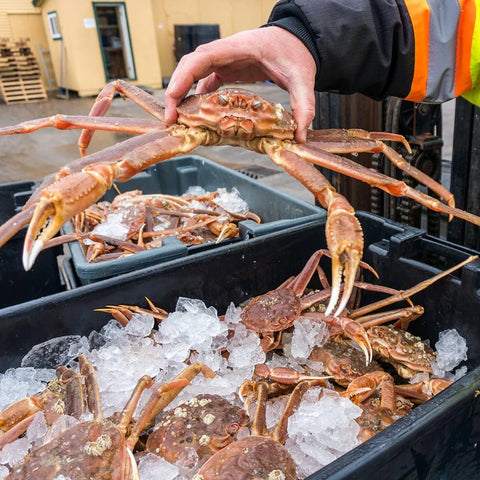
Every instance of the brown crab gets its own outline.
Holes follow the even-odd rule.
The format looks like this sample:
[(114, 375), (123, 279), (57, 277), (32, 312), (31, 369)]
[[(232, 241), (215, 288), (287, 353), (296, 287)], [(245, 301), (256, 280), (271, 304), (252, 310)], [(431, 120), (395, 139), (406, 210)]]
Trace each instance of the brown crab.
[[(296, 276), (289, 279), (275, 289), (253, 298), (244, 308), (241, 315), (241, 320), (245, 326), (259, 334), (261, 338), (261, 344), (265, 352), (278, 348), (283, 331), (294, 325), (295, 320), (302, 315), (309, 316), (318, 316), (306, 313), (311, 306), (332, 295), (332, 290), (305, 293), (307, 286), (318, 267), (321, 257), (329, 252), (323, 250), (314, 252), (300, 273)], [(337, 327), (358, 344), (364, 353), (366, 358), (370, 361), (372, 354), (368, 338), (363, 327), (357, 323), (343, 316), (337, 317), (330, 316), (325, 313), (317, 317), (321, 321), (325, 321), (333, 327)], [(370, 268), (367, 264), (359, 262), (363, 267)]]
[(56, 370), (57, 379), (48, 383), (44, 391), (18, 401), (4, 409), (0, 414), (0, 429), (3, 433), (0, 437), (0, 449), (23, 434), (31, 423), (36, 413), (43, 411), (48, 425), (52, 423), (59, 415), (66, 414), (79, 418), (84, 411), (83, 396), (83, 387), (80, 375), (74, 370), (61, 365)]
[[(14, 468), (6, 478), (10, 480), (33, 478), (52, 480), (61, 476), (75, 480), (81, 480), (87, 478), (94, 480), (135, 480), (140, 478), (132, 451), (140, 433), (149, 426), (157, 414), (200, 372), (209, 377), (214, 373), (203, 364), (191, 364), (173, 380), (155, 389), (139, 415), (132, 429), (130, 429), (131, 420), (140, 396), (145, 389), (152, 386), (153, 381), (148, 375), (141, 378), (122, 412), (111, 419), (104, 419), (100, 397), (93, 367), (82, 354), (79, 358), (80, 373), (85, 379), (85, 388), (88, 407), (93, 415), (93, 421), (83, 421), (69, 428), (49, 442), (27, 454), (22, 464)], [(83, 402), (83, 394), (79, 401)]]
[(268, 386), (266, 381), (260, 381), (256, 383), (256, 406), (251, 428), (251, 434), (232, 443), (220, 450), (207, 460), (192, 479), (195, 480), (225, 480), (234, 478), (239, 480), (256, 479), (268, 479), (297, 480), (296, 467), (291, 456), (283, 445), (286, 441), (288, 420), (298, 406), (306, 390), (318, 382), (306, 380), (297, 384), (291, 393), (272, 435), (268, 431), (265, 424), (266, 405), (268, 398)]
[[(280, 105), (274, 105), (249, 91), (233, 88), (211, 93), (187, 97), (178, 107), (178, 123), (168, 127), (164, 122), (164, 110), (153, 96), (122, 80), (118, 80), (103, 87), (88, 117), (60, 115), (25, 122), (15, 126), (0, 128), (0, 135), (26, 133), (50, 126), (60, 129), (84, 129), (79, 141), (81, 156), (85, 153), (95, 129), (140, 134), (135, 137), (101, 151), (72, 162), (56, 174), (46, 178), (24, 207), (23, 211), (0, 227), (0, 245), (2, 245), (26, 224), (30, 222), (25, 241), (23, 260), (25, 268), (29, 269), (47, 241), (56, 234), (64, 222), (102, 197), (115, 180), (124, 181), (149, 166), (181, 153), (189, 152), (199, 145), (217, 145), (224, 144), (243, 147), (267, 155), (307, 187), (328, 211), (326, 229), (327, 245), (332, 255), (332, 278), (333, 292), (326, 314), (332, 313), (339, 297), (342, 272), (345, 277), (345, 289), (336, 313), (342, 311), (352, 291), (356, 271), (363, 253), (363, 239), (361, 227), (349, 202), (334, 189), (313, 164), (328, 168), (366, 182), (395, 196), (404, 196), (415, 200), (430, 209), (446, 213), (480, 225), (480, 218), (455, 208), (453, 195), (436, 182), (410, 165), (394, 150), (382, 141), (401, 141), (407, 145), (403, 137), (389, 133), (371, 133), (360, 130), (329, 130), (308, 132), (306, 144), (299, 144), (293, 141), (296, 125), (291, 115)], [(336, 153), (383, 152), (393, 163), (440, 196), (447, 204), (409, 187), (403, 182), (373, 171)], [(116, 92), (131, 99), (157, 119), (103, 118)]]
[(360, 427), (358, 438), (362, 442), (367, 440), (395, 422), (395, 421), (409, 413), (413, 408), (413, 403), (404, 397), (397, 394), (393, 377), (386, 372), (378, 370), (368, 373), (356, 379), (350, 383), (345, 391), (341, 393), (341, 396), (348, 398), (362, 408), (362, 413), (356, 420)]
[(183, 403), (163, 415), (155, 425), (153, 430), (149, 435), (146, 444), (146, 451), (161, 456), (171, 463), (174, 463), (181, 458), (187, 448), (192, 448), (197, 452), (199, 465), (216, 452), (235, 440), (240, 430), (249, 425), (249, 417), (244, 409), (235, 406), (219, 395), (201, 394)]

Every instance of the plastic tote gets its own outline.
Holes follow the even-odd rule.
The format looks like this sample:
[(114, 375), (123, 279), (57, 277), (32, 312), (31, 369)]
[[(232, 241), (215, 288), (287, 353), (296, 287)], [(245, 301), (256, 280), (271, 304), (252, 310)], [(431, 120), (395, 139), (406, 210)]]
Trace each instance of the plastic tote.
[[(308, 203), (281, 193), (242, 174), (199, 156), (186, 156), (167, 160), (137, 175), (127, 182), (117, 184), (122, 192), (138, 189), (146, 193), (158, 193), (174, 195), (181, 195), (191, 186), (201, 186), (207, 191), (214, 191), (221, 186), (230, 191), (236, 188), (251, 210), (260, 216), (262, 223), (258, 224), (252, 220), (239, 221), (240, 238), (233, 240), (244, 244), (251, 238), (282, 230), (294, 226), (323, 220), (326, 216), (325, 210)], [(165, 238), (163, 247), (144, 251), (119, 259), (96, 263), (88, 263), (81, 247), (77, 242), (69, 244), (75, 271), (81, 284), (86, 284), (177, 258), (201, 253), (208, 249), (219, 247), (213, 243), (188, 247), (175, 237)], [(117, 193), (111, 189), (104, 198), (110, 202)], [(68, 223), (64, 228), (65, 234), (74, 232), (72, 224)]]
[[(17, 304), (37, 298), (66, 290), (66, 285), (59, 271), (57, 259), (63, 255), (63, 250), (61, 246), (45, 250), (41, 253), (31, 270), (25, 272), (22, 261), (23, 244), (26, 233), (26, 227), (20, 231), (0, 249), (0, 308)], [(18, 212), (31, 195), (37, 184), (31, 180), (0, 185), (0, 224), (2, 224)]]
[[(157, 305), (169, 310), (173, 309), (179, 296), (201, 299), (223, 314), (231, 301), (238, 303), (276, 287), (291, 275), (298, 273), (314, 250), (325, 247), (323, 224), (297, 226), (251, 239), (248, 243), (224, 245), (197, 256), (186, 257), (47, 297), (0, 310), (0, 336), (3, 340), (0, 352), (0, 371), (19, 365), (21, 359), (33, 345), (57, 336), (73, 334), (88, 335), (92, 330), (101, 328), (110, 317), (92, 310), (108, 304), (145, 304), (144, 296), (151, 298)], [(395, 479), (444, 479), (477, 478), (480, 467), (480, 400), (477, 393), (480, 389), (480, 341), (478, 313), (480, 309), (480, 263), (476, 261), (464, 267), (461, 272), (447, 277), (414, 296), (412, 301), (425, 307), (425, 314), (411, 324), (409, 330), (434, 344), (442, 330), (454, 328), (468, 341), (468, 374), (447, 389), (385, 430), (309, 477), (309, 480), (382, 478)], [(380, 275), (380, 283), (396, 288), (405, 289), (467, 258), (472, 251), (429, 236), (419, 230), (404, 226), (367, 213), (357, 212), (365, 233), (366, 247), (364, 259), (372, 265)]]

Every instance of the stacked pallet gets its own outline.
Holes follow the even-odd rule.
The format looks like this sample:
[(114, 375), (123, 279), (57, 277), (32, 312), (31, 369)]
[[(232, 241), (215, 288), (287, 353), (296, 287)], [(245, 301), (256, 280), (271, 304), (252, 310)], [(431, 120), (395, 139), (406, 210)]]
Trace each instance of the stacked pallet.
[(0, 98), (7, 104), (13, 103), (28, 102), (46, 100), (47, 96), (46, 91), (41, 78), (39, 65), (37, 60), (30, 47), (28, 39), (23, 39), (13, 40), (2, 38), (0, 40)]

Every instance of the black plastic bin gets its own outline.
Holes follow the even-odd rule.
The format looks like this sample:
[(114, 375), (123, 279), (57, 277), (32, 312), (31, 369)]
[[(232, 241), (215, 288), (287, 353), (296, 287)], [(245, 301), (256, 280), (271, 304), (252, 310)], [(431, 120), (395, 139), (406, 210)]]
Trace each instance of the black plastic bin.
[[(110, 317), (106, 314), (93, 312), (94, 308), (110, 304), (144, 304), (144, 295), (166, 309), (173, 309), (179, 296), (202, 299), (223, 313), (231, 301), (239, 303), (247, 298), (275, 287), (288, 277), (298, 272), (315, 249), (325, 247), (324, 224), (310, 225), (291, 228), (253, 239), (246, 244), (225, 245), (205, 253), (126, 274), (45, 298), (0, 310), (0, 333), (3, 343), (0, 352), (0, 370), (18, 366), (23, 355), (34, 345), (53, 337), (71, 334), (88, 334), (91, 330), (100, 328)], [(410, 325), (410, 331), (436, 343), (440, 331), (454, 327), (468, 342), (468, 374), (434, 398), (374, 437), (311, 476), (309, 480), (332, 479), (452, 479), (477, 478), (480, 467), (480, 399), (476, 393), (480, 388), (480, 340), (478, 316), (479, 308), (480, 261), (476, 261), (463, 268), (459, 274), (449, 276), (413, 297), (414, 302), (425, 306), (425, 314)], [(367, 248), (364, 257), (378, 272), (383, 284), (404, 289), (439, 272), (435, 265), (441, 265), (441, 269), (454, 265), (472, 253), (467, 249), (430, 237), (419, 230), (403, 226), (368, 213), (358, 212), (364, 231)]]
[(182, 57), (182, 56), (192, 52), (200, 45), (220, 38), (220, 29), (218, 24), (174, 24), (175, 50), (175, 56), (177, 63)]
[[(41, 253), (32, 269), (26, 273), (22, 263), (23, 244), (26, 232), (25, 227), (0, 249), (0, 308), (21, 303), (44, 296), (63, 291), (67, 288), (59, 272), (57, 258), (64, 253), (61, 246), (48, 249)], [(2, 224), (18, 212), (37, 186), (34, 181), (26, 181), (0, 185), (0, 224)]]
[[(199, 186), (208, 191), (213, 191), (220, 187), (225, 187), (228, 191), (236, 188), (251, 210), (260, 216), (263, 222), (259, 224), (251, 220), (239, 221), (239, 238), (227, 241), (245, 243), (249, 239), (294, 226), (309, 223), (317, 223), (326, 217), (325, 210), (308, 203), (281, 193), (242, 174), (199, 156), (184, 156), (165, 161), (142, 172), (126, 182), (117, 184), (123, 192), (138, 189), (146, 193), (160, 193), (174, 195), (181, 195), (191, 186)], [(88, 263), (79, 243), (73, 242), (69, 246), (75, 271), (80, 283), (83, 285), (174, 259), (180, 259), (188, 255), (201, 254), (210, 248), (219, 248), (216, 244), (212, 243), (188, 247), (175, 237), (166, 238), (162, 247), (144, 251), (119, 259), (96, 263)], [(102, 199), (112, 201), (116, 193), (112, 188)], [(69, 221), (64, 228), (65, 233), (73, 233), (73, 226)]]

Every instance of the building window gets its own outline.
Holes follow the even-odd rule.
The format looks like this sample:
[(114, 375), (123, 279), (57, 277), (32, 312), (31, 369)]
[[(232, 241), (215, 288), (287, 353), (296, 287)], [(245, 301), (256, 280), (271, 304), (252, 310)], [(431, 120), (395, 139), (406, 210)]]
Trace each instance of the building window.
[(60, 25), (59, 24), (57, 13), (56, 11), (52, 12), (47, 13), (47, 17), (50, 31), (52, 40), (53, 39), (61, 39)]

